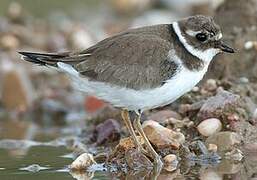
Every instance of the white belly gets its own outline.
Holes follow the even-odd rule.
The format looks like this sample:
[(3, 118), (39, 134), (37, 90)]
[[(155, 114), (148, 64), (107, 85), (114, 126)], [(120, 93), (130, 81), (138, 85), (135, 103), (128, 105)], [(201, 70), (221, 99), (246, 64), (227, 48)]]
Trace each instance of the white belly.
[(137, 90), (108, 85), (101, 82), (97, 82), (89, 81), (85, 78), (79, 77), (78, 72), (69, 65), (62, 63), (58, 63), (59, 67), (70, 75), (72, 82), (75, 88), (79, 90), (95, 96), (99, 98), (112, 104), (117, 107), (127, 108), (129, 110), (142, 110), (151, 109), (162, 106), (166, 105), (174, 101), (184, 94), (189, 91), (200, 81), (207, 70), (208, 66), (204, 67), (201, 71), (190, 71), (183, 67), (179, 73), (169, 80), (162, 86), (154, 89), (144, 90)]

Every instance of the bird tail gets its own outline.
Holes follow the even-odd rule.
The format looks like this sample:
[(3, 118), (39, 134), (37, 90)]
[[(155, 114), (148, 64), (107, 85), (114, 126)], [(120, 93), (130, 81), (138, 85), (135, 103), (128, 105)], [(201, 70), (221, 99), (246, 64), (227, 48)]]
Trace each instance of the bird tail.
[(85, 58), (90, 55), (88, 54), (72, 54), (68, 52), (62, 53), (43, 53), (25, 52), (17, 52), (22, 55), (22, 59), (26, 61), (34, 63), (39, 65), (48, 66), (52, 66), (57, 67), (57, 63), (60, 62), (66, 63), (72, 65), (74, 65), (86, 59)]

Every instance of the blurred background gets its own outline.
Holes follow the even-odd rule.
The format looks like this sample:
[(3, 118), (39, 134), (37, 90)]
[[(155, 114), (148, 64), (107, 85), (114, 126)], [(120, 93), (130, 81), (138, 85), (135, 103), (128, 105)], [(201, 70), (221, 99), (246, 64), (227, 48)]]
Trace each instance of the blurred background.
[[(220, 55), (214, 61), (207, 76), (209, 78), (221, 79), (252, 83), (252, 101), (257, 103), (256, 85), (257, 75), (257, 35), (256, 31), (257, 17), (257, 5), (256, 0), (133, 0), (20, 0), (13, 1), (8, 0), (0, 0), (0, 139), (23, 140), (18, 146), (16, 141), (0, 141), (0, 156), (0, 175), (2, 167), (19, 168), (24, 164), (24, 159), (16, 162), (11, 162), (12, 158), (25, 158), (28, 164), (34, 160), (31, 154), (37, 154), (37, 162), (43, 162), (47, 156), (51, 157), (57, 169), (71, 161), (58, 158), (61, 153), (65, 154), (78, 149), (86, 148), (81, 142), (86, 143), (93, 140), (99, 144), (103, 144), (107, 139), (95, 137), (96, 125), (109, 118), (120, 119), (119, 111), (107, 104), (91, 96), (73, 90), (70, 85), (69, 79), (63, 74), (51, 69), (31, 64), (21, 60), (18, 51), (55, 52), (75, 51), (85, 49), (105, 38), (119, 32), (130, 28), (156, 24), (170, 23), (176, 20), (190, 15), (201, 14), (213, 16), (222, 28), (225, 40), (239, 51), (234, 57)], [(47, 148), (28, 150), (36, 141), (45, 142), (51, 142), (53, 147), (64, 145), (69, 148), (47, 150), (49, 154), (44, 154)], [(112, 138), (117, 139), (123, 131), (118, 131)], [(8, 172), (3, 171), (2, 176), (8, 180)], [(95, 152), (97, 148), (95, 145), (90, 151)], [(69, 136), (68, 140), (58, 139)], [(29, 178), (24, 175), (24, 179)]]

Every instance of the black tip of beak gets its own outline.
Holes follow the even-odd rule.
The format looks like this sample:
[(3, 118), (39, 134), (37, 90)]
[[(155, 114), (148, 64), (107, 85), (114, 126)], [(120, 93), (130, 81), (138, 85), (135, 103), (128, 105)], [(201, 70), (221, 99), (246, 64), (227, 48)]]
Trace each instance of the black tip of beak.
[(219, 48), (224, 52), (231, 53), (235, 53), (236, 51), (232, 48), (227, 45), (222, 41), (220, 41), (218, 48)]

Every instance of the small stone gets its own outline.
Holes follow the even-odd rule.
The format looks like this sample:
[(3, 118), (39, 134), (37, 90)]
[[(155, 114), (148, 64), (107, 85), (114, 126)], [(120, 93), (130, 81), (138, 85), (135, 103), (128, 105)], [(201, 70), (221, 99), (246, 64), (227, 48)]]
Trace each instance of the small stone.
[(201, 135), (208, 137), (218, 132), (222, 129), (222, 124), (219, 119), (214, 118), (211, 118), (207, 119), (201, 122), (197, 127), (197, 129)]
[(138, 170), (143, 168), (148, 169), (150, 167), (152, 167), (152, 162), (142, 153), (135, 149), (132, 149), (128, 150), (125, 154), (125, 156), (126, 162), (130, 169), (134, 169), (132, 170), (138, 169)]
[(161, 123), (166, 122), (164, 121), (170, 118), (178, 119), (178, 120), (182, 119), (181, 115), (174, 111), (170, 110), (160, 110), (162, 111), (155, 112), (151, 114), (150, 115), (147, 119), (149, 120), (153, 120), (158, 122)]
[(233, 162), (233, 161), (227, 159), (223, 159), (218, 165), (216, 168), (217, 172), (221, 173), (222, 174), (235, 174), (241, 170), (242, 168), (242, 164), (237, 162)]
[(178, 149), (183, 142), (185, 141), (185, 137), (182, 133), (178, 132), (175, 132), (169, 129), (164, 127), (158, 123), (154, 121), (150, 120), (143, 122), (143, 129), (150, 142), (156, 147), (158, 151), (168, 148), (169, 149)]
[(223, 176), (217, 172), (211, 169), (202, 169), (204, 170), (200, 172), (200, 176), (199, 179), (202, 180), (223, 180)]
[(216, 144), (218, 147), (218, 151), (221, 152), (225, 152), (233, 149), (234, 147), (235, 146), (240, 144), (241, 142), (241, 138), (237, 133), (228, 131), (222, 131), (224, 132), (219, 132), (207, 138), (206, 142), (207, 146), (209, 144)]
[(247, 50), (251, 49), (257, 45), (257, 41), (248, 41), (244, 44), (244, 48)]
[(112, 119), (108, 119), (102, 123), (98, 125), (97, 124), (96, 130), (97, 138), (96, 143), (99, 145), (107, 142), (112, 142), (118, 140), (120, 137), (120, 125), (116, 120)]
[(2, 36), (0, 40), (0, 44), (2, 48), (8, 50), (17, 49), (19, 47), (20, 43), (18, 39), (13, 35), (9, 34), (5, 34), (7, 35)]
[(86, 153), (84, 153), (82, 154), (74, 160), (70, 166), (68, 167), (72, 170), (83, 170), (87, 168), (93, 164), (97, 164), (96, 163), (94, 159), (92, 154)]
[(209, 118), (215, 118), (222, 119), (226, 118), (225, 116), (231, 112), (236, 111), (236, 109), (240, 104), (240, 96), (229, 92), (224, 90), (219, 90), (217, 94), (217, 95), (214, 96), (207, 99), (201, 107), (197, 115), (199, 119), (203, 120)]
[(217, 150), (218, 148), (216, 144), (208, 144), (208, 151), (213, 152), (217, 152)]
[(195, 92), (199, 92), (199, 88), (200, 89), (198, 86), (194, 86), (196, 87), (192, 87), (194, 88), (190, 91)]
[(177, 157), (177, 156), (173, 154), (168, 154), (170, 155), (166, 155), (163, 160), (164, 164), (164, 169), (170, 172), (171, 172), (177, 169), (178, 162)]
[(72, 29), (70, 40), (73, 47), (77, 49), (85, 49), (93, 45), (95, 42), (89, 32), (86, 31), (85, 28), (78, 25), (76, 26), (74, 26), (73, 31)]
[(205, 89), (209, 91), (213, 91), (217, 89), (217, 84), (216, 80), (212, 79), (208, 79), (205, 84), (204, 87)]

